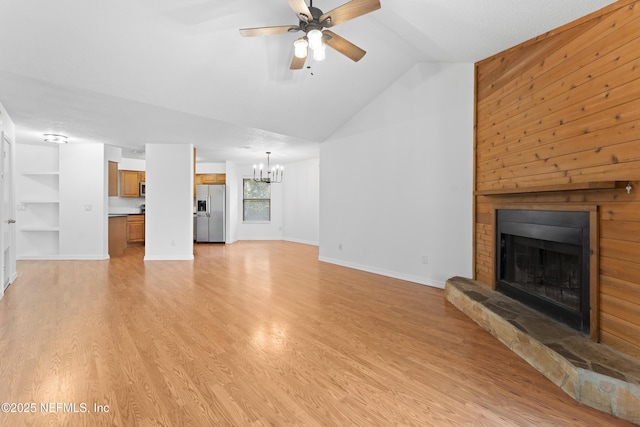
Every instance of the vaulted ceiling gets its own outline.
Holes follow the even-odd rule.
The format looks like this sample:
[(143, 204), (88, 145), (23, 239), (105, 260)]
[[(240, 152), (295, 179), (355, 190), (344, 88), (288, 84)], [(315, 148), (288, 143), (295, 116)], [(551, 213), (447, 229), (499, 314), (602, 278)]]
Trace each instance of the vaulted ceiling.
[[(416, 63), (425, 61), (473, 63), (609, 4), (611, 0), (382, 0), (382, 8), (331, 29), (368, 52), (357, 64), (329, 48), (325, 62), (307, 61), (308, 69), (289, 71), (296, 33), (247, 38), (239, 36), (238, 28), (298, 24), (286, 0), (1, 0), (0, 5), (0, 99), (15, 123), (17, 142), (38, 142), (47, 130), (67, 134), (72, 142), (101, 142), (133, 150), (143, 148), (146, 143), (194, 143), (198, 149), (198, 161), (218, 162), (228, 160), (251, 163), (269, 149), (280, 164), (317, 156), (319, 144)], [(316, 0), (313, 6), (326, 12), (341, 5), (346, 0)]]

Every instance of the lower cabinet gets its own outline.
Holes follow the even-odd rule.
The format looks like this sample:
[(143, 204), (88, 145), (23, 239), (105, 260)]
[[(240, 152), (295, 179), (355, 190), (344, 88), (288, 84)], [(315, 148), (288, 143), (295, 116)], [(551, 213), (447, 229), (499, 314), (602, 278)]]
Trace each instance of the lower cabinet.
[(109, 217), (109, 229), (108, 233), (109, 243), (109, 248), (108, 248), (110, 257), (122, 255), (127, 245), (126, 238), (127, 218), (123, 216), (117, 217)]
[(145, 215), (129, 215), (127, 218), (127, 222), (126, 226), (127, 244), (128, 246), (144, 244), (145, 238)]

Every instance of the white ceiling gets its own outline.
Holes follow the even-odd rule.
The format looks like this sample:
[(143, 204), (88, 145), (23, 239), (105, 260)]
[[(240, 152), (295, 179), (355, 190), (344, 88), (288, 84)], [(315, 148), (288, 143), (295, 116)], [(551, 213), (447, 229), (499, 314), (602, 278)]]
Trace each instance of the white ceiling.
[[(328, 48), (325, 62), (308, 61), (309, 69), (289, 71), (294, 41), (300, 33), (244, 38), (239, 35), (238, 28), (298, 24), (286, 0), (1, 0), (0, 5), (0, 100), (17, 126), (17, 142), (39, 142), (46, 131), (67, 134), (72, 142), (98, 142), (141, 150), (146, 143), (194, 143), (198, 150), (198, 161), (253, 163), (269, 149), (275, 162), (285, 163), (317, 156), (319, 144), (416, 63), (426, 61), (473, 63), (610, 4), (612, 0), (381, 0), (381, 9), (331, 29), (368, 52), (358, 64)], [(346, 0), (316, 0), (314, 6), (328, 12)]]

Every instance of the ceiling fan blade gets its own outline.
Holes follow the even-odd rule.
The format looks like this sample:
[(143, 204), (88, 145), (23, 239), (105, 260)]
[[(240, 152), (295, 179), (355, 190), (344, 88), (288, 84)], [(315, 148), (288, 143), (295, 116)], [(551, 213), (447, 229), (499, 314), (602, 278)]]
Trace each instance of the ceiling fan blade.
[(239, 30), (241, 35), (246, 37), (263, 35), (282, 34), (289, 32), (299, 31), (302, 29), (296, 25), (288, 25), (286, 26), (275, 26), (267, 27), (249, 28), (241, 29)]
[(318, 21), (323, 22), (329, 17), (331, 21), (326, 23), (325, 27), (331, 27), (382, 8), (379, 0), (352, 0), (322, 15)]
[(307, 58), (306, 57), (302, 58), (298, 58), (298, 57), (294, 55), (292, 61), (290, 68), (292, 70), (298, 70), (303, 68)]
[[(309, 21), (313, 19), (310, 11), (304, 0), (288, 0), (290, 6), (297, 15), (299, 20), (305, 21)], [(308, 19), (302, 19), (305, 15)]]
[(332, 48), (346, 56), (352, 60), (356, 62), (360, 60), (367, 52), (352, 43), (334, 33), (330, 31), (325, 29), (323, 32), (323, 41)]

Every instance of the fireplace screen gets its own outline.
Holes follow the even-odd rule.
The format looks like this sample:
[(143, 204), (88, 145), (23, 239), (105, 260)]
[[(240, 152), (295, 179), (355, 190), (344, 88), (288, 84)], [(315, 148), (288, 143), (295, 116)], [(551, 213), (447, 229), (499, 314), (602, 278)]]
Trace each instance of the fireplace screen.
[(508, 262), (504, 262), (500, 265), (506, 270), (500, 275), (504, 280), (517, 287), (563, 306), (570, 310), (580, 311), (581, 264), (580, 247), (575, 245), (563, 244), (510, 235), (503, 235), (505, 248), (510, 248), (502, 252), (505, 258), (512, 258)]
[(589, 322), (589, 215), (585, 212), (526, 211), (510, 210), (498, 210), (497, 215), (497, 268), (496, 289), (579, 330), (588, 331)]

